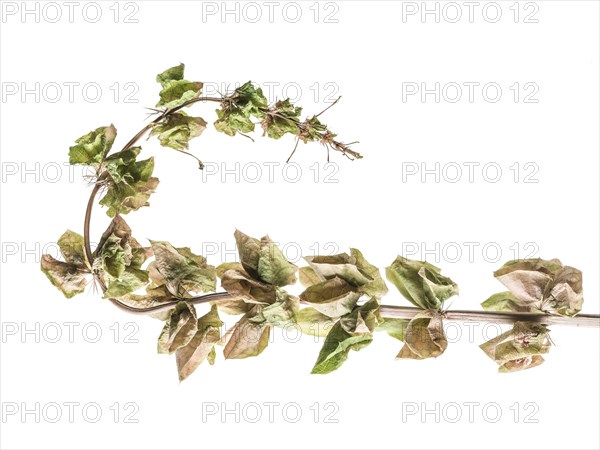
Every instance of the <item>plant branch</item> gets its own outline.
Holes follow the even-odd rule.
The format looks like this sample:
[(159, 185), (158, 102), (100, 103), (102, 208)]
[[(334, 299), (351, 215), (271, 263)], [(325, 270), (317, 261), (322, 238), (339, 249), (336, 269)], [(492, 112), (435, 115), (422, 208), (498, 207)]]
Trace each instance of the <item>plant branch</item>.
[[(557, 325), (583, 327), (600, 327), (600, 315), (580, 314), (574, 317), (567, 317), (554, 315), (535, 313), (492, 312), (486, 311), (460, 310), (444, 311), (443, 315), (446, 320), (457, 322), (480, 322), (504, 324), (512, 324), (518, 321), (533, 322), (548, 325)], [(380, 305), (380, 314), (385, 318), (411, 319), (416, 315), (424, 311), (420, 308), (390, 305)], [(133, 314), (144, 315), (167, 310), (175, 307), (180, 300), (176, 300), (147, 308), (134, 308), (115, 299), (110, 300), (120, 309)], [(183, 300), (191, 304), (202, 304), (214, 301), (216, 302), (235, 299), (228, 292), (220, 292), (203, 295)]]
[[(498, 312), (461, 310), (442, 312), (445, 319), (458, 322), (481, 322), (511, 324), (518, 321), (534, 322), (547, 325), (560, 325), (582, 327), (600, 327), (600, 315), (580, 314), (574, 317), (566, 317), (546, 314), (532, 313)], [(126, 304), (117, 299), (112, 298), (108, 300), (122, 310), (129, 313), (139, 315), (146, 315), (170, 309), (176, 306), (178, 302), (185, 301), (191, 304), (203, 304), (208, 302), (230, 300), (234, 298), (228, 292), (222, 292), (202, 295), (186, 299), (177, 299), (154, 306), (143, 308), (136, 308)], [(93, 255), (90, 242), (90, 229), (91, 217), (95, 199), (109, 174), (104, 170), (98, 177), (92, 190), (87, 204), (84, 222), (84, 249), (89, 268), (93, 267)], [(182, 108), (201, 101), (220, 102), (227, 100), (227, 97), (197, 97), (186, 102), (179, 106), (165, 110), (155, 119), (142, 128), (121, 150), (127, 150), (136, 144), (154, 125)], [(380, 305), (380, 312), (383, 317), (391, 318), (410, 319), (424, 310), (418, 308), (389, 305)], [(93, 273), (94, 277), (104, 293), (107, 289), (106, 284), (99, 273)], [(335, 144), (344, 145), (332, 140), (328, 142), (334, 144), (333, 149), (354, 155), (354, 153), (346, 148), (339, 149), (335, 148)], [(301, 122), (293, 121), (302, 130), (303, 126)], [(319, 114), (323, 113), (337, 102), (339, 99)], [(296, 150), (298, 144), (298, 140), (290, 158)]]
[[(442, 313), (446, 320), (457, 322), (480, 322), (504, 324), (512, 324), (517, 321), (532, 322), (548, 325), (558, 325), (584, 327), (600, 327), (600, 315), (586, 314), (579, 314), (573, 317), (568, 317), (539, 313), (494, 312), (490, 311), (456, 310), (449, 310)], [(392, 318), (409, 319), (423, 310), (418, 308), (386, 305), (381, 305), (380, 310), (382, 316)]]

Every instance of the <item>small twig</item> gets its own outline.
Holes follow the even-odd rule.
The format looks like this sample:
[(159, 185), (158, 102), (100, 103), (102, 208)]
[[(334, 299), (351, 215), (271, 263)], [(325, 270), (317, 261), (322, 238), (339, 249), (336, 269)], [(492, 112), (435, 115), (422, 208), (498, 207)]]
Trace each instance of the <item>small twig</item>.
[(198, 162), (200, 170), (202, 170), (204, 169), (204, 165), (202, 161), (196, 156), (189, 152), (182, 150), (176, 150), (179, 152), (189, 156), (193, 158)]
[(339, 96), (335, 101), (315, 116), (316, 117), (318, 117), (324, 113), (336, 104), (338, 103), (341, 98), (341, 96)]
[(296, 142), (293, 150), (286, 161), (286, 164), (289, 163), (289, 162), (296, 151), (300, 140), (299, 136), (296, 140)]
[(253, 142), (255, 142), (255, 140), (250, 136), (246, 134), (242, 133), (238, 131), (238, 134), (244, 137), (249, 139)]

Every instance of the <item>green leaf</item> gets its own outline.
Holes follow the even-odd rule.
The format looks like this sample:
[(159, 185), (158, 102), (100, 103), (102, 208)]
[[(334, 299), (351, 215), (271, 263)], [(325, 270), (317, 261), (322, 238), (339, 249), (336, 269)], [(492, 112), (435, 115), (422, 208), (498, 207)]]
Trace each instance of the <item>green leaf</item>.
[(198, 322), (194, 306), (184, 301), (178, 303), (176, 307), (172, 312), (161, 333), (158, 340), (158, 352), (171, 354), (175, 352), (179, 349), (187, 345), (193, 338), (198, 330)]
[(380, 319), (378, 312), (378, 305), (375, 300), (371, 300), (364, 305), (355, 309), (351, 314), (343, 317), (332, 327), (327, 336), (312, 371), (313, 374), (324, 374), (329, 373), (337, 369), (347, 360), (350, 350), (358, 351), (370, 344), (372, 341), (372, 332), (376, 327)]
[(435, 358), (441, 355), (447, 349), (447, 340), (444, 333), (442, 315), (436, 311), (428, 310), (420, 313), (413, 317), (409, 322), (404, 333), (404, 340), (405, 344), (396, 357), (398, 359), (418, 359)]
[(377, 327), (376, 331), (384, 331), (390, 336), (404, 342), (407, 325), (411, 321), (407, 319), (389, 318), (385, 318)]
[(214, 124), (216, 130), (230, 136), (233, 136), (238, 133), (248, 133), (254, 131), (255, 126), (251, 118), (247, 116), (237, 107), (232, 107), (225, 110), (216, 110), (216, 112), (218, 119)]
[(307, 307), (299, 310), (296, 315), (296, 322), (302, 333), (309, 335), (320, 337), (326, 337), (337, 320), (323, 314), (313, 307)]
[(297, 267), (286, 259), (281, 251), (269, 237), (265, 236), (260, 240), (251, 237), (236, 229), (234, 234), (242, 267), (247, 275), (258, 281), (279, 287), (295, 283)]
[(253, 84), (249, 81), (235, 90), (233, 94), (225, 99), (221, 104), (221, 109), (216, 110), (218, 119), (214, 124), (217, 130), (233, 137), (237, 132), (246, 133), (254, 130), (255, 126), (252, 120), (252, 116), (261, 119), (265, 117), (264, 111), (267, 107), (267, 101), (263, 93), (261, 88), (255, 88)]
[(345, 331), (338, 322), (332, 327), (327, 336), (311, 373), (316, 374), (326, 374), (338, 369), (348, 358), (350, 349), (354, 347), (362, 347), (369, 344), (372, 340), (372, 336), (367, 333), (352, 334)]
[(203, 83), (199, 82), (191, 82), (183, 79), (184, 73), (184, 63), (168, 69), (157, 76), (156, 81), (160, 83), (163, 89), (159, 92), (160, 100), (156, 106), (158, 107), (173, 108), (179, 106), (192, 99), (197, 97), (201, 94)]
[(346, 281), (336, 276), (318, 284), (310, 286), (300, 295), (300, 299), (304, 302), (308, 303), (321, 313), (333, 318), (339, 317), (352, 311), (361, 295), (360, 293), (355, 291), (355, 288)]
[(66, 262), (78, 265), (86, 265), (86, 259), (84, 247), (84, 239), (81, 235), (70, 230), (67, 230), (58, 240), (58, 246)]
[(248, 81), (236, 89), (234, 94), (231, 97), (236, 105), (246, 113), (257, 118), (264, 118), (264, 109), (266, 109), (268, 105), (267, 100), (260, 87), (255, 87), (251, 81)]
[(56, 260), (51, 255), (43, 255), (41, 259), (41, 271), (45, 274), (52, 284), (60, 290), (66, 298), (70, 298), (84, 291), (90, 275), (89, 270), (84, 266), (77, 264), (68, 263)]
[(547, 353), (551, 347), (551, 343), (548, 336), (549, 330), (543, 325), (531, 322), (515, 322), (513, 328), (481, 345), (480, 348), (492, 359), (499, 365), (499, 372), (513, 372), (528, 369), (542, 364), (545, 361), (541, 355)]
[(122, 239), (114, 234), (108, 238), (104, 244), (100, 258), (101, 259), (102, 269), (104, 273), (109, 275), (117, 280), (122, 275), (126, 268), (125, 255), (125, 250), (121, 244)]
[(223, 352), (225, 359), (241, 359), (249, 357), (257, 356), (267, 347), (269, 340), (270, 332), (272, 325), (261, 319), (259, 315), (262, 308), (260, 305), (256, 305), (237, 322), (231, 330), (224, 348)]
[(112, 124), (107, 127), (100, 127), (92, 131), (76, 140), (76, 145), (70, 147), (69, 152), (69, 160), (70, 164), (99, 165), (110, 150), (116, 137), (117, 131)]
[(183, 80), (185, 65), (181, 63), (181, 64), (172, 67), (167, 69), (163, 72), (156, 76), (156, 81), (162, 85), (164, 85), (172, 81)]
[(151, 136), (157, 136), (162, 146), (169, 147), (179, 151), (186, 150), (189, 148), (189, 141), (193, 138), (201, 135), (205, 129), (207, 124), (205, 120), (200, 117), (192, 117), (181, 111), (168, 116), (162, 121), (154, 125), (150, 133)]
[(105, 166), (110, 178), (106, 194), (100, 201), (101, 205), (108, 207), (107, 214), (110, 218), (118, 214), (126, 214), (133, 210), (149, 205), (148, 199), (158, 185), (159, 179), (151, 177), (154, 166), (154, 158), (141, 161), (135, 161), (141, 149), (136, 147), (113, 154), (106, 158)]
[(484, 310), (488, 311), (503, 312), (542, 312), (531, 305), (528, 305), (518, 299), (510, 292), (502, 292), (493, 295), (483, 302), (481, 304)]
[(215, 347), (213, 346), (210, 351), (207, 357), (207, 359), (210, 365), (214, 365), (216, 358), (216, 354)]
[(416, 306), (423, 309), (439, 309), (448, 298), (458, 294), (458, 286), (451, 279), (440, 274), (440, 269), (433, 265), (426, 262), (416, 261), (398, 256), (391, 266), (386, 268), (387, 279), (393, 283), (404, 297)]
[(280, 287), (296, 283), (296, 273), (298, 269), (295, 265), (289, 262), (284, 256), (281, 251), (271, 240), (267, 235), (260, 240), (260, 250), (258, 264), (258, 274), (261, 279), (267, 283)]
[(149, 267), (153, 280), (156, 285), (165, 284), (167, 288), (174, 296), (182, 298), (190, 296), (190, 292), (210, 292), (216, 290), (216, 272), (214, 267), (207, 264), (206, 259), (202, 256), (193, 254), (189, 248), (176, 248), (166, 241), (150, 241), (155, 258)]
[(115, 153), (107, 157), (104, 163), (104, 166), (114, 183), (120, 183), (125, 182), (130, 184), (140, 180), (148, 180), (152, 174), (154, 166), (154, 162), (153, 158), (141, 161), (137, 161), (137, 157), (141, 151), (141, 147), (134, 147)]
[(197, 324), (197, 331), (188, 344), (176, 350), (176, 360), (180, 381), (186, 379), (207, 357), (211, 366), (214, 362), (214, 346), (220, 341), (220, 328), (224, 325), (218, 315), (217, 308), (213, 305), (210, 312), (198, 319)]
[(277, 101), (274, 107), (269, 108), (261, 124), (265, 134), (274, 139), (278, 139), (287, 133), (295, 135), (298, 135), (300, 131), (299, 124), (299, 117), (303, 108), (294, 106), (288, 97), (288, 99)]
[(564, 265), (557, 259), (548, 260), (538, 259), (511, 260), (494, 273), (495, 277), (507, 287), (514, 296), (522, 303), (532, 308), (547, 313), (556, 314), (570, 317), (575, 315), (581, 310), (583, 303), (582, 274), (578, 269)]

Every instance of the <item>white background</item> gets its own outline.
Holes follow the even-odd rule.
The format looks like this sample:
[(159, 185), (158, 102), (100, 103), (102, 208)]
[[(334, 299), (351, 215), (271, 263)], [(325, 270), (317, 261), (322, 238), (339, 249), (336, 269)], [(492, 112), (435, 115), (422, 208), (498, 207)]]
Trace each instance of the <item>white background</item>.
[[(202, 365), (189, 379), (179, 385), (174, 358), (156, 354), (156, 339), (163, 323), (149, 318), (125, 315), (91, 291), (67, 301), (38, 270), (40, 253), (68, 228), (81, 232), (89, 188), (76, 171), (71, 181), (66, 165), (68, 148), (76, 138), (99, 126), (114, 123), (119, 132), (115, 148), (122, 146), (144, 123), (146, 110), (157, 102), (156, 73), (184, 61), (187, 79), (224, 83), (252, 81), (281, 83), (272, 95), (281, 97), (284, 82), (300, 86), (306, 115), (327, 107), (332, 82), (343, 99), (322, 118), (345, 141), (357, 140), (365, 159), (353, 162), (334, 154), (337, 182), (325, 183), (325, 151), (318, 144), (301, 145), (294, 158), (303, 174), (297, 183), (284, 179), (282, 166), (293, 146), (293, 138), (251, 141), (221, 135), (211, 127), (190, 148), (208, 163), (258, 163), (265, 170), (258, 182), (201, 176), (193, 160), (161, 147), (155, 139), (142, 143), (145, 155), (155, 155), (160, 185), (149, 207), (125, 217), (139, 239), (162, 239), (201, 252), (205, 243), (218, 243), (219, 253), (208, 258), (214, 264), (230, 259), (235, 227), (255, 237), (265, 234), (308, 255), (334, 241), (342, 252), (357, 246), (372, 263), (384, 268), (405, 248), (434, 249), (434, 253), (405, 255), (437, 264), (460, 285), (462, 295), (452, 300), (451, 308), (478, 309), (481, 301), (503, 288), (491, 274), (507, 260), (528, 255), (559, 259), (584, 271), (585, 312), (598, 314), (599, 178), (599, 3), (539, 1), (533, 6), (516, 5), (521, 14), (515, 24), (513, 2), (499, 2), (503, 17), (495, 23), (486, 20), (479, 5), (470, 24), (467, 6), (459, 2), (463, 17), (455, 24), (450, 8), (437, 24), (434, 16), (403, 16), (403, 2), (337, 2), (337, 7), (320, 4), (317, 24), (313, 2), (301, 2), (302, 17), (294, 24), (282, 17), (282, 2), (269, 24), (267, 6), (259, 2), (264, 18), (253, 24), (255, 10), (246, 9), (246, 16), (202, 16), (202, 2), (140, 1), (134, 7), (101, 2), (102, 18), (93, 24), (82, 15), (82, 1), (70, 24), (67, 7), (60, 2), (63, 18), (54, 24), (50, 8), (37, 24), (34, 16), (4, 15), (1, 25), (1, 73), (3, 95), (15, 86), (38, 90), (40, 96), (5, 95), (2, 100), (1, 147), (2, 167), (1, 402), (19, 406), (17, 415), (2, 415), (1, 448), (492, 448), (599, 448), (599, 330), (553, 327), (553, 348), (540, 368), (503, 376), (477, 346), (485, 340), (481, 323), (469, 339), (467, 327), (448, 329), (448, 336), (463, 332), (438, 360), (394, 361), (402, 343), (378, 333), (372, 346), (352, 355), (341, 369), (327, 376), (308, 375), (321, 346), (308, 336), (293, 344), (277, 330), (270, 345), (259, 358), (224, 361), (220, 354), (215, 366)], [(480, 82), (470, 103), (465, 90), (457, 103), (431, 95), (403, 97), (403, 85)], [(465, 169), (461, 179), (407, 176), (402, 169), (423, 163)], [(100, 405), (103, 418), (92, 424), (76, 406), (73, 424), (69, 423), (67, 402)], [(50, 424), (56, 410), (20, 417), (21, 409), (36, 405), (61, 404), (62, 420)], [(537, 85), (536, 103), (515, 102), (513, 85), (519, 82), (522, 95), (525, 82)], [(482, 98), (481, 85), (498, 82), (503, 95), (495, 104)], [(83, 97), (81, 85), (97, 82), (103, 92), (97, 103)], [(485, 181), (481, 168), (488, 162), (504, 171), (498, 182)], [(99, 236), (109, 221), (103, 211), (95, 209), (92, 236)], [(234, 409), (237, 401), (241, 417), (202, 414), (207, 407)], [(213, 104), (194, 106), (190, 112), (214, 121)], [(135, 103), (124, 103), (125, 83), (136, 83)], [(392, 287), (384, 303), (409, 305)], [(274, 183), (269, 182), (264, 162), (277, 162)], [(527, 162), (537, 170), (532, 183), (523, 182)], [(471, 183), (463, 163), (479, 163)], [(65, 321), (78, 323), (72, 344)], [(65, 83), (79, 83), (71, 103)], [(62, 98), (54, 102), (53, 83), (63, 86)], [(316, 160), (321, 171), (316, 184), (310, 167)], [(125, 423), (124, 413), (133, 411), (136, 403), (135, 423)], [(267, 402), (279, 402), (270, 424)], [(256, 413), (254, 401), (264, 414), (257, 423), (250, 423)], [(537, 23), (522, 23), (535, 7)], [(103, 333), (98, 343), (88, 342), (98, 327)], [(521, 169), (517, 183), (510, 168), (516, 162)], [(133, 12), (137, 23), (124, 23), (124, 14)], [(57, 323), (63, 338), (51, 344)], [(331, 12), (338, 23), (324, 23), (324, 15)], [(125, 333), (133, 331), (136, 343), (126, 343)], [(469, 422), (469, 402), (474, 402), (473, 424)], [(114, 424), (114, 403), (122, 413)], [(436, 410), (440, 413), (421, 416), (423, 409)], [(296, 406), (303, 414), (292, 424)], [(338, 423), (326, 423), (328, 411)], [(114, 323), (121, 332), (115, 344)], [(415, 406), (417, 415), (403, 414)], [(467, 244), (476, 248), (470, 259)], [(457, 247), (463, 255), (446, 252)]]

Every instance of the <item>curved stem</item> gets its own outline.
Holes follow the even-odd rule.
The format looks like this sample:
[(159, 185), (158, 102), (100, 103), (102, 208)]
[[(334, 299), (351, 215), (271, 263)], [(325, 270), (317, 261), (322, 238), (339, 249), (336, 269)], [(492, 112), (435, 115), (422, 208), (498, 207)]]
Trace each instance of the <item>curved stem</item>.
[[(89, 198), (86, 209), (84, 221), (84, 249), (87, 262), (91, 269), (93, 265), (93, 253), (91, 249), (90, 233), (91, 217), (95, 199), (104, 182), (108, 177), (108, 172), (104, 171), (98, 177)], [(121, 151), (127, 150), (137, 143), (152, 127), (155, 124), (186, 106), (202, 101), (221, 102), (224, 98), (212, 97), (197, 97), (186, 102), (179, 106), (167, 110), (163, 112), (155, 119), (142, 128), (138, 133), (125, 144)], [(134, 312), (135, 308), (130, 307), (121, 302), (116, 299), (108, 299), (120, 308), (129, 312)], [(106, 285), (99, 274), (94, 273), (94, 277), (99, 284), (104, 293), (107, 289)], [(142, 312), (146, 314), (152, 311), (150, 307), (148, 311)]]
[(225, 98), (213, 97), (199, 97), (192, 99), (185, 102), (181, 105), (169, 109), (163, 112), (155, 119), (144, 127), (124, 146), (122, 150), (126, 150), (133, 146), (134, 144), (138, 142), (141, 137), (152, 128), (152, 126), (158, 123), (163, 119), (168, 116), (180, 110), (185, 107), (201, 101), (222, 102)]
[[(180, 300), (175, 300), (162, 304), (144, 308), (136, 308), (128, 305), (116, 299), (110, 299), (110, 301), (120, 309), (131, 314), (142, 315), (146, 315), (167, 310), (175, 307)], [(218, 293), (213, 293), (183, 300), (192, 304), (202, 304), (214, 301), (227, 300), (232, 299), (231, 295), (226, 292), (222, 292)]]
[(98, 179), (91, 192), (90, 197), (87, 204), (84, 222), (84, 247), (87, 261), (90, 268), (92, 267), (93, 261), (93, 254), (91, 249), (90, 236), (90, 231), (91, 215), (94, 204), (95, 198), (102, 185), (99, 183), (109, 175), (105, 171)]
[[(102, 185), (102, 182), (109, 176), (105, 170), (98, 178), (89, 198), (86, 210), (84, 222), (84, 244), (87, 261), (90, 267), (92, 267), (93, 259), (93, 254), (91, 250), (90, 237), (90, 231), (91, 215), (95, 198)], [(199, 97), (187, 101), (181, 105), (167, 110), (163, 112), (155, 119), (142, 128), (135, 136), (128, 141), (121, 151), (127, 150), (137, 143), (152, 127), (155, 124), (161, 121), (161, 120), (186, 106), (202, 101), (221, 102), (224, 98), (212, 97)]]

